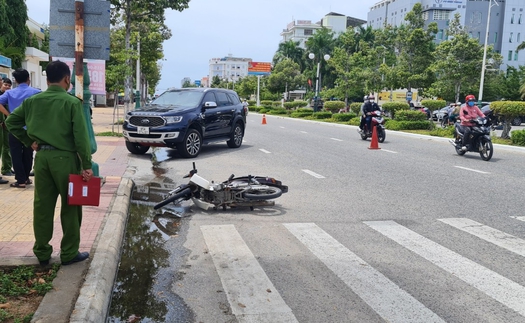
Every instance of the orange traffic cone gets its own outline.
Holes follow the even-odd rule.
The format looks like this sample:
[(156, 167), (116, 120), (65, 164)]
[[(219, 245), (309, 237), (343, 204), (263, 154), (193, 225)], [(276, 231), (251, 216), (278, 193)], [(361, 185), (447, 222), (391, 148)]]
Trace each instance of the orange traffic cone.
[(378, 145), (378, 141), (377, 128), (375, 127), (373, 127), (371, 143), (369, 149), (381, 149)]
[(263, 126), (264, 125), (267, 124), (265, 114), (263, 114), (262, 121)]

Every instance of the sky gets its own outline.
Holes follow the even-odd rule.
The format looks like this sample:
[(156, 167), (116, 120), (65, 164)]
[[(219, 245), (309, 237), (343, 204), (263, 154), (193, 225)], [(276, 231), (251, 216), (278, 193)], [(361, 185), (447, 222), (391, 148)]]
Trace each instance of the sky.
[[(295, 20), (311, 20), (314, 24), (330, 12), (334, 12), (365, 20), (371, 6), (380, 0), (190, 0), (188, 9), (181, 12), (170, 10), (166, 11), (166, 25), (172, 30), (172, 38), (164, 42), (164, 59), (162, 63), (161, 79), (155, 91), (160, 92), (170, 87), (180, 87), (182, 80), (185, 76), (197, 81), (208, 75), (209, 59), (224, 57), (231, 53), (234, 57), (250, 58), (256, 62), (271, 62), (282, 38), (280, 34), (286, 28), (287, 24)], [(39, 23), (49, 24), (50, 1), (42, 0), (26, 0), (29, 17)]]

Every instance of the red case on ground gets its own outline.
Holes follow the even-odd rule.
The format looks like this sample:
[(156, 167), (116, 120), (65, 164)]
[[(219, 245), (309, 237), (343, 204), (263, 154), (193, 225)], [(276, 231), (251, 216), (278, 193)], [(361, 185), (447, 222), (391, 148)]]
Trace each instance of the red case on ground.
[(71, 174), (69, 175), (68, 194), (68, 205), (81, 205), (98, 206), (100, 201), (101, 177), (94, 177), (87, 182), (83, 180), (83, 178), (81, 175)]

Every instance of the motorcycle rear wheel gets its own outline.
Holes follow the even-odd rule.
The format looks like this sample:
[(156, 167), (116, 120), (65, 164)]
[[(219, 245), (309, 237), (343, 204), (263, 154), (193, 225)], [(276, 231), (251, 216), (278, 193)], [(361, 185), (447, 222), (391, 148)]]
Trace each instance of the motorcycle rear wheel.
[(380, 127), (377, 127), (378, 142), (381, 143), (383, 143), (385, 141), (386, 137), (386, 133), (384, 129)]
[(268, 186), (267, 188), (263, 190), (259, 189), (255, 190), (256, 189), (250, 190), (244, 193), (244, 197), (250, 200), (267, 200), (276, 198), (282, 195), (282, 192), (280, 188), (276, 187)]
[(489, 161), (491, 158), (493, 154), (493, 145), (491, 141), (486, 140), (482, 142), (482, 150), (480, 151), (480, 155), (483, 160), (485, 161)]
[(175, 201), (180, 202), (180, 201), (189, 199), (191, 196), (191, 188), (187, 187), (186, 188), (179, 192), (167, 197), (167, 198), (162, 201), (154, 206), (155, 211), (156, 210), (170, 203)]

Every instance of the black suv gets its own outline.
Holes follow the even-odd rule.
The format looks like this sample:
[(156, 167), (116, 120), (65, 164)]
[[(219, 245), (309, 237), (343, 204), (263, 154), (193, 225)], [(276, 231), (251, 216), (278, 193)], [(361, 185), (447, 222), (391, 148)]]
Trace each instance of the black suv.
[(202, 145), (222, 141), (226, 141), (229, 148), (237, 148), (241, 146), (246, 125), (247, 110), (243, 105), (235, 91), (215, 88), (184, 88), (168, 90), (142, 108), (127, 113), (123, 126), (123, 134), (126, 140), (126, 147), (132, 154), (144, 154), (148, 151), (150, 146), (176, 148), (180, 155), (187, 158), (194, 158), (200, 153)]

